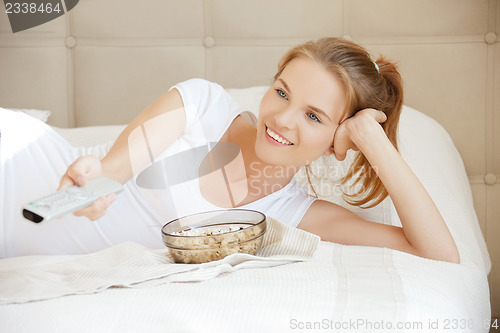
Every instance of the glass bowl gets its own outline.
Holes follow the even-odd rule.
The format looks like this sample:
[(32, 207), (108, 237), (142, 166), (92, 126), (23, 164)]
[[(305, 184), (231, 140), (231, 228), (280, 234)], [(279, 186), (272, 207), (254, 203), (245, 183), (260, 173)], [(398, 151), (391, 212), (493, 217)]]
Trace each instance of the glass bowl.
[(162, 231), (163, 240), (173, 258), (176, 263), (201, 263), (218, 260), (234, 253), (246, 253), (254, 255), (260, 247), (266, 230), (266, 216), (262, 213), (257, 211), (241, 209), (228, 209), (194, 214), (172, 220), (163, 226)]

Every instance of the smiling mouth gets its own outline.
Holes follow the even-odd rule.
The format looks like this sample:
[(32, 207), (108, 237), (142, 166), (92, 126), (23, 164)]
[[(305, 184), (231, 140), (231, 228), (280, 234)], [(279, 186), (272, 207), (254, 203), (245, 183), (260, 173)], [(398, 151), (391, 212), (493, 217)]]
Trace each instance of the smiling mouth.
[(266, 133), (273, 139), (277, 142), (282, 144), (285, 145), (292, 145), (294, 144), (274, 132), (266, 126)]

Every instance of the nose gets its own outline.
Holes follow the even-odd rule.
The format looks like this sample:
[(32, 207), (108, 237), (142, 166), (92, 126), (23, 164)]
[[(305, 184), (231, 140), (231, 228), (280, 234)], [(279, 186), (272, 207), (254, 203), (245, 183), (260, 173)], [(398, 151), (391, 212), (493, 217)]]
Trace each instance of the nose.
[(281, 128), (291, 129), (295, 127), (297, 119), (297, 114), (294, 109), (290, 107), (286, 107), (281, 110), (275, 114), (274, 118), (277, 126)]

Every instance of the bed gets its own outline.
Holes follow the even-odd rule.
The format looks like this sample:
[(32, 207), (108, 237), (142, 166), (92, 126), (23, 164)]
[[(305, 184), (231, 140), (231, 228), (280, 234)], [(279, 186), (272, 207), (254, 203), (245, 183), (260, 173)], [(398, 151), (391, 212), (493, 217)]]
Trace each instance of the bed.
[[(458, 246), (462, 261), (460, 265), (425, 259), (389, 249), (341, 245), (322, 241), (296, 229), (283, 232), (276, 242), (297, 245), (295, 250), (264, 251), (270, 240), (265, 240), (263, 249), (256, 258), (229, 257), (218, 262), (198, 265), (175, 265), (166, 249), (148, 249), (130, 241), (93, 254), (70, 256), (27, 256), (0, 260), (0, 311), (2, 331), (22, 332), (41, 331), (76, 331), (219, 332), (284, 332), (298, 329), (372, 332), (376, 330), (421, 331), (487, 332), (490, 324), (489, 288), (487, 278), (491, 264), (472, 204), (471, 193), (462, 160), (447, 132), (433, 119), (405, 105), (402, 113), (399, 131), (401, 154), (419, 177), (439, 207)], [(345, 203), (335, 181), (339, 170), (345, 170), (355, 154), (351, 153), (345, 161), (339, 162), (329, 156), (312, 164), (312, 183), (320, 197), (348, 207), (369, 220), (395, 225), (401, 225), (390, 199), (371, 209), (354, 209)], [(125, 125), (84, 127), (73, 129), (53, 128), (72, 144), (99, 155), (103, 155)], [(259, 99), (268, 87), (260, 86), (243, 89), (228, 89), (229, 93), (246, 109), (257, 115)], [(307, 185), (305, 173), (301, 170), (296, 178)], [(279, 221), (274, 221), (276, 229), (282, 227)]]

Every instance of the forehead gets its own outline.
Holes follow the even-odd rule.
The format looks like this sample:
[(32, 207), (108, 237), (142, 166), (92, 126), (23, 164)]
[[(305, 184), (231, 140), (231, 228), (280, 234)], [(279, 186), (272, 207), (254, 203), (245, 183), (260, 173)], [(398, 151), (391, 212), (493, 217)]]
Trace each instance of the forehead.
[(295, 58), (287, 64), (279, 78), (286, 82), (290, 90), (289, 92), (291, 99), (295, 102), (314, 107), (322, 110), (329, 115), (330, 119), (338, 124), (343, 113), (346, 101), (345, 94), (345, 90), (342, 84), (335, 74), (328, 71), (322, 65), (315, 61), (307, 58)]

